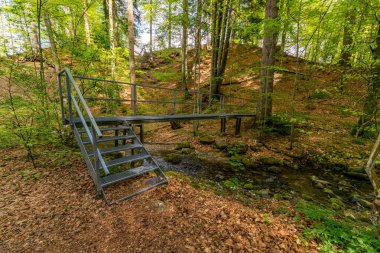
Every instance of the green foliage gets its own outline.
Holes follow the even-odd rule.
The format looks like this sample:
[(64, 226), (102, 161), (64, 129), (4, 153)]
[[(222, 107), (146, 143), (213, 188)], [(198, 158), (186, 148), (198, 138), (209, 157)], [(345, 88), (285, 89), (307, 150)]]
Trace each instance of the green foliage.
[(313, 99), (327, 99), (331, 97), (330, 91), (329, 93), (326, 89), (316, 89), (313, 94), (308, 98)]
[(290, 135), (291, 129), (291, 119), (286, 115), (274, 115), (267, 119), (267, 120), (263, 129), (263, 132), (267, 134), (271, 133), (275, 133), (286, 136), (286, 135)]
[(239, 173), (245, 170), (245, 167), (243, 161), (243, 157), (239, 155), (235, 154), (229, 160), (229, 164), (231, 168), (235, 173)]
[(296, 206), (297, 211), (304, 214), (312, 223), (311, 227), (304, 230), (305, 237), (309, 239), (318, 239), (321, 243), (321, 252), (380, 252), (380, 242), (377, 237), (375, 226), (365, 226), (346, 220), (340, 220), (334, 216), (334, 212), (330, 210), (305, 201), (300, 201)]

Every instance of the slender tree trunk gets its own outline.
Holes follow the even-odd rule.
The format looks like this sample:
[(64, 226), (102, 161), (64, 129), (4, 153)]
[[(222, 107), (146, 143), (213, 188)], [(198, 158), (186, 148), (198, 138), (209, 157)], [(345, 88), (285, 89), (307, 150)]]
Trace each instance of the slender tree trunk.
[(109, 16), (108, 5), (108, 1), (111, 1), (109, 0), (103, 0), (103, 7), (104, 17), (106, 30), (108, 39), (109, 39), (110, 35), (109, 34)]
[(39, 50), (38, 37), (37, 26), (36, 22), (32, 21), (31, 24), (31, 44), (33, 56), (34, 60), (37, 59), (38, 53), (39, 55)]
[(83, 16), (85, 32), (86, 40), (86, 45), (89, 46), (90, 46), (91, 42), (90, 29), (90, 27), (88, 19), (87, 8), (88, 8), (87, 6), (87, 2), (88, 1), (84, 0), (84, 4), (83, 2), (84, 8)]
[[(130, 75), (130, 81), (131, 85), (136, 83), (135, 68), (135, 64), (134, 47), (135, 43), (134, 26), (133, 4), (133, 0), (128, 0), (128, 31), (129, 51), (129, 55)], [(132, 108), (133, 109), (135, 115), (136, 109), (136, 102), (135, 104), (136, 98), (135, 96), (136, 92), (136, 86), (132, 85), (131, 88)]]
[(109, 26), (109, 37), (111, 56), (111, 61), (110, 59), (111, 67), (111, 75), (113, 79), (115, 75), (115, 70), (116, 62), (115, 64), (116, 59), (115, 50), (115, 46), (114, 27), (114, 21), (113, 0), (108, 0), (108, 8)]
[(281, 18), (283, 19), (283, 27), (281, 37), (281, 53), (285, 53), (286, 42), (287, 32), (289, 27), (289, 23), (290, 5), (289, 0), (285, 1), (284, 2), (285, 7), (286, 5), (286, 10), (285, 17)]
[(274, 72), (273, 67), (275, 63), (275, 56), (277, 37), (278, 31), (273, 25), (274, 20), (278, 17), (278, 0), (267, 0), (266, 4), (265, 15), (264, 33), (262, 53), (262, 64), (261, 62), (262, 69), (260, 74), (261, 78), (260, 85), (260, 97), (257, 104), (257, 116), (259, 120), (263, 120), (267, 117), (270, 117), (272, 114), (272, 102), (273, 84)]
[(172, 46), (171, 41), (172, 43), (172, 0), (169, 0), (168, 3), (168, 48), (170, 49)]
[(54, 66), (55, 72), (58, 73), (60, 69), (60, 65), (58, 56), (57, 49), (51, 22), (49, 15), (46, 11), (44, 14), (44, 20), (47, 31), (48, 36), (50, 45), (51, 46), (51, 50)]
[(149, 46), (150, 54), (152, 54), (153, 48), (153, 11), (152, 0), (150, 0), (149, 15), (149, 36), (150, 34)]
[(377, 220), (378, 233), (378, 237), (380, 237), (380, 185), (380, 181), (376, 173), (375, 164), (377, 158), (378, 158), (380, 151), (380, 135), (379, 135), (373, 148), (370, 156), (367, 163), (365, 170), (371, 182), (374, 189), (375, 195), (376, 196), (374, 200), (374, 207)]
[(182, 5), (183, 10), (182, 27), (182, 55), (181, 80), (182, 88), (187, 91), (187, 52), (188, 24), (188, 0), (183, 0)]
[(195, 36), (194, 41), (195, 39), (194, 58), (194, 87), (196, 87), (199, 77), (200, 79), (200, 75), (199, 66), (200, 62), (201, 42), (201, 23), (203, 7), (203, 1), (201, 0), (197, 0), (197, 11), (195, 23)]
[[(295, 104), (296, 93), (298, 86), (299, 73), (300, 61), (300, 57), (299, 53), (300, 49), (300, 38), (301, 20), (301, 16), (303, 0), (299, 1), (298, 14), (296, 25), (296, 74), (294, 80), (292, 93), (291, 112), (291, 118), (294, 119), (296, 111)], [(293, 119), (291, 124), (290, 143), (290, 148), (292, 151), (295, 138), (294, 139), (295, 134), (295, 122)]]
[(135, 59), (134, 52), (135, 54), (134, 47), (135, 43), (134, 26), (133, 4), (133, 0), (128, 0), (128, 30), (129, 50), (129, 54), (130, 74), (130, 81), (131, 83), (135, 83), (136, 82), (135, 71)]

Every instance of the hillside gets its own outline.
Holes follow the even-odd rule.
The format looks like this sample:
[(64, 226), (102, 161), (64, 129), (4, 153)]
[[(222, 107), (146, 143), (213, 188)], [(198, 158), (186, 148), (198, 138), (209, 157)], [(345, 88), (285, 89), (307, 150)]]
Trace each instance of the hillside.
[[(36, 168), (33, 168), (24, 151), (17, 146), (0, 148), (1, 189), (4, 195), (1, 201), (0, 251), (27, 251), (32, 248), (36, 251), (85, 252), (110, 252), (314, 252), (322, 250), (344, 250), (357, 248), (375, 250), (380, 248), (370, 218), (372, 190), (363, 170), (373, 139), (352, 137), (351, 131), (361, 107), (361, 99), (365, 93), (364, 82), (353, 78), (345, 81), (344, 90), (340, 88), (343, 69), (335, 66), (326, 67), (302, 60), (296, 94), (296, 139), (293, 150), (289, 150), (289, 131), (291, 96), (294, 83), (296, 58), (284, 56), (276, 60), (282, 68), (275, 73), (274, 111), (276, 120), (262, 131), (249, 120), (244, 121), (241, 136), (234, 136), (234, 121), (228, 121), (226, 135), (219, 132), (219, 120), (202, 120), (195, 134), (193, 122), (182, 122), (180, 129), (173, 130), (169, 123), (152, 123), (145, 126), (147, 147), (162, 164), (170, 179), (170, 183), (114, 206), (109, 206), (94, 197), (94, 188), (77, 145), (47, 144), (37, 145)], [(226, 71), (227, 75), (222, 88), (223, 94), (255, 99), (258, 95), (260, 63), (260, 48), (232, 44)], [(138, 82), (178, 88), (180, 72), (180, 57), (175, 50), (155, 52), (151, 65), (146, 66), (144, 58), (139, 59)], [(203, 52), (201, 62), (201, 87), (207, 88), (210, 52)], [(114, 191), (121, 194), (129, 189), (127, 184), (115, 186)], [(147, 92), (141, 96), (149, 97), (151, 93)]]

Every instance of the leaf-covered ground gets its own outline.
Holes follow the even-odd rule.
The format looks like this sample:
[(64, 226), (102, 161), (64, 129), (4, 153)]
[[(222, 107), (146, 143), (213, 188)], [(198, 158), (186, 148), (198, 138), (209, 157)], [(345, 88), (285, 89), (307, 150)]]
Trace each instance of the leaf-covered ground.
[[(0, 149), (0, 170), (1, 176), (0, 188), (2, 195), (0, 202), (0, 252), (178, 252), (316, 252), (316, 246), (314, 242), (305, 243), (302, 238), (303, 223), (295, 220), (290, 214), (274, 214), (272, 211), (278, 208), (279, 203), (269, 200), (265, 200), (259, 203), (246, 206), (224, 197), (218, 196), (211, 192), (194, 188), (187, 180), (171, 177), (168, 185), (162, 186), (118, 205), (108, 206), (101, 200), (95, 200), (93, 184), (79, 156), (68, 156), (74, 159), (58, 166), (59, 162), (50, 157), (45, 165), (33, 170), (24, 153), (17, 150)], [(40, 157), (39, 161), (46, 160), (46, 157)]]

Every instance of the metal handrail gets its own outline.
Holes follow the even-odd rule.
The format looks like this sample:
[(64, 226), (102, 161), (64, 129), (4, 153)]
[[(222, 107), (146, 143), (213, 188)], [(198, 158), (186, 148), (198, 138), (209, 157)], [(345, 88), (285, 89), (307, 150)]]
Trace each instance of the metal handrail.
[[(59, 71), (59, 75), (62, 75), (65, 71), (66, 73), (68, 78), (74, 88), (81, 103), (86, 113), (87, 114), (91, 124), (99, 138), (102, 138), (103, 136), (90, 110), (87, 105), (83, 96), (80, 90), (75, 81), (75, 80), (70, 71), (66, 66), (60, 73)], [(79, 111), (77, 107), (76, 109), (78, 114), (83, 116), (80, 110)], [(90, 137), (90, 135), (92, 134), (88, 133)]]
[[(105, 79), (88, 77), (75, 75), (72, 77), (80, 79), (96, 81), (103, 82), (107, 82), (117, 84), (133, 86), (144, 87), (148, 88), (166, 90), (176, 92), (185, 92), (185, 90), (173, 88), (163, 87), (155, 85), (143, 84), (125, 82)], [(186, 92), (190, 93), (191, 94), (197, 94), (215, 96), (231, 98), (238, 99), (245, 101), (255, 102), (253, 101), (255, 100), (244, 98), (236, 97), (234, 96), (221, 94), (213, 93), (199, 91), (187, 90)]]

